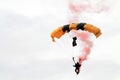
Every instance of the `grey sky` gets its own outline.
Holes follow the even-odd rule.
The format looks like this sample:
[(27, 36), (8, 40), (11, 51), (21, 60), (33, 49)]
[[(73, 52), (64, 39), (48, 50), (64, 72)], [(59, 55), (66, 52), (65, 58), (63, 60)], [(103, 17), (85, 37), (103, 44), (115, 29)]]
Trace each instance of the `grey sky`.
[(72, 52), (71, 51), (73, 50), (70, 50), (69, 46), (63, 44), (61, 43), (68, 40), (63, 37), (63, 38), (56, 43), (52, 43), (49, 33), (54, 29), (60, 25), (63, 25), (67, 23), (67, 19), (69, 15), (68, 13), (66, 3), (67, 5), (67, 0), (58, 0), (60, 1), (52, 0), (9, 0), (0, 0), (0, 80), (59, 80), (64, 79), (62, 80), (75, 79), (81, 79), (86, 80), (90, 79), (95, 80), (119, 80), (120, 78), (119, 76), (120, 72), (120, 61), (119, 57), (120, 57), (119, 51), (120, 43), (119, 45), (120, 37), (120, 31), (119, 33), (120, 26), (120, 22), (119, 24), (120, 18), (119, 14), (120, 10), (117, 8), (119, 7), (119, 3), (114, 3), (117, 5), (112, 6), (111, 9), (110, 14), (106, 13), (97, 14), (85, 13), (84, 13), (80, 15), (80, 21), (83, 21), (94, 24), (98, 26), (102, 29), (103, 34), (100, 38), (95, 40), (94, 46), (90, 55), (89, 56), (88, 60), (84, 62), (82, 66), (80, 75), (76, 76), (74, 72), (74, 68), (72, 67), (73, 63), (71, 59)]

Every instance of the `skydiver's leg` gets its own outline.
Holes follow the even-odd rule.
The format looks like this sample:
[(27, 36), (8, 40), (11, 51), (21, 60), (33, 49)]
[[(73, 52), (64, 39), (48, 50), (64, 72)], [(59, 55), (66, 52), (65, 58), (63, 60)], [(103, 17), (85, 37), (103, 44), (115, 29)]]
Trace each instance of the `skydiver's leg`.
[(76, 74), (77, 73), (77, 69), (75, 69)]
[(79, 74), (79, 69), (80, 71), (79, 67), (77, 70), (77, 74)]
[(75, 71), (78, 75), (80, 70), (79, 68), (76, 68)]
[(76, 74), (78, 74), (79, 73), (78, 69), (75, 69)]

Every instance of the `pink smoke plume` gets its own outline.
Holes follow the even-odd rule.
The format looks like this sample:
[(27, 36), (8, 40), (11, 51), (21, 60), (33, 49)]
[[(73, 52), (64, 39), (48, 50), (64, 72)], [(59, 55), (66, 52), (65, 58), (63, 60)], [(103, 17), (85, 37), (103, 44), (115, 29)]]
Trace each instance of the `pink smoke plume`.
[(68, 7), (70, 11), (73, 16), (71, 16), (68, 20), (69, 23), (76, 22), (80, 21), (79, 20), (79, 16), (81, 12), (82, 12), (89, 7), (91, 6), (87, 3), (79, 3), (81, 4), (77, 3), (74, 3), (74, 1), (70, 0), (68, 6)]
[[(79, 20), (79, 15), (83, 12), (88, 12), (99, 13), (104, 11), (108, 11), (109, 7), (102, 3), (104, 2), (101, 0), (101, 2), (99, 1), (98, 3), (94, 4), (93, 5), (94, 0), (92, 0), (80, 1), (80, 0), (76, 2), (73, 0), (69, 0), (69, 2), (68, 6), (70, 13), (74, 16), (71, 16), (68, 20), (69, 23), (78, 22)], [(97, 4), (102, 4), (98, 6)]]
[(80, 3), (82, 2), (78, 3), (74, 2), (71, 0), (69, 1), (69, 5), (68, 5), (71, 12), (74, 13), (80, 13), (86, 10), (86, 9), (91, 7), (89, 3), (87, 2), (86, 2), (82, 3), (84, 2)]
[[(75, 0), (69, 0), (68, 9), (69, 7), (70, 14), (73, 15), (69, 17), (68, 20), (69, 23), (75, 23), (73, 22), (77, 23), (81, 23), (79, 21), (79, 17), (82, 12), (86, 12), (91, 13), (89, 12), (93, 13), (91, 12), (95, 13), (99, 13), (105, 11), (106, 11), (110, 8), (104, 4), (102, 3), (104, 3), (103, 0), (98, 0), (100, 1), (94, 0), (79, 0), (75, 2)], [(82, 47), (82, 49), (80, 53), (81, 55), (78, 56), (78, 61), (81, 65), (83, 62), (83, 61), (87, 60), (89, 54), (90, 54), (92, 46), (93, 46), (93, 43), (90, 37), (92, 35), (88, 32), (84, 31), (78, 31), (80, 32), (76, 31), (73, 31), (73, 36), (74, 34), (77, 38), (78, 39), (82, 42), (80, 43), (83, 44)], [(93, 2), (98, 1), (95, 3)]]
[(81, 52), (79, 53), (82, 55), (79, 56), (79, 60), (78, 60), (81, 65), (83, 61), (86, 60), (87, 60), (87, 58), (91, 51), (91, 49), (93, 45), (93, 43), (90, 37), (91, 34), (89, 32), (81, 31), (77, 32), (79, 31), (73, 31), (73, 33), (81, 42), (82, 45), (83, 43), (82, 47), (83, 47)]
[[(90, 12), (99, 13), (105, 11), (106, 11), (110, 8), (107, 6), (106, 5), (103, 1), (104, 0), (95, 1), (97, 0), (75, 0), (77, 1), (73, 0), (69, 0), (68, 9), (69, 7), (70, 14), (71, 14), (73, 15), (69, 17), (68, 22), (71, 23), (78, 22), (79, 24), (79, 15), (83, 12)], [(83, 32), (79, 31), (81, 32), (74, 31), (73, 34), (82, 41), (83, 44), (84, 42), (82, 53), (81, 51), (82, 55), (80, 56), (79, 57), (79, 63), (81, 63), (85, 60), (87, 60), (87, 57), (90, 53), (91, 49), (93, 45), (93, 43), (90, 39), (90, 34), (86, 32)]]

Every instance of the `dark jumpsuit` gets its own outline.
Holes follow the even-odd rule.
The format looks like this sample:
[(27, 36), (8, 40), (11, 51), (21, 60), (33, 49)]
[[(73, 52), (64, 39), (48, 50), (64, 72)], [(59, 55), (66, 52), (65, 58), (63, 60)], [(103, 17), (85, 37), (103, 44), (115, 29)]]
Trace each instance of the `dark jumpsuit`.
[(81, 65), (81, 63), (80, 65), (77, 61), (77, 63), (74, 64), (76, 65), (72, 65), (75, 67), (75, 71), (78, 75), (80, 70)]

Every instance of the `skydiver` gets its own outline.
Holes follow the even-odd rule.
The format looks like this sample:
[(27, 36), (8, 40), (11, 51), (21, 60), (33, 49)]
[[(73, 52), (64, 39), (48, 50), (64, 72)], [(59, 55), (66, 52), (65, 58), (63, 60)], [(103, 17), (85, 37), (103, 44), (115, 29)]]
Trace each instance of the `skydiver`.
[(75, 64), (75, 65), (72, 66), (75, 67), (75, 71), (78, 76), (80, 70), (81, 64), (79, 62), (75, 63), (74, 58), (73, 56), (73, 60)]
[(76, 41), (77, 39), (77, 37), (73, 37), (72, 47), (73, 45), (73, 47), (77, 45)]

